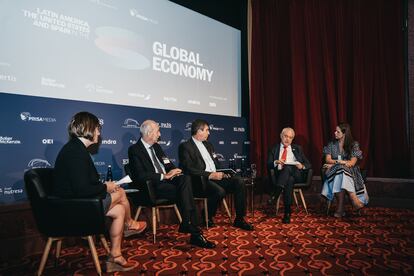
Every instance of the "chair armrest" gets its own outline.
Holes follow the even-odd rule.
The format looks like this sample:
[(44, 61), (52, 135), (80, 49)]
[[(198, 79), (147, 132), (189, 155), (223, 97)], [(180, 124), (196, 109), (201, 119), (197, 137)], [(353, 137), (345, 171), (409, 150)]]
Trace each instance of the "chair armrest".
[(277, 185), (276, 184), (275, 171), (275, 170), (276, 169), (273, 168), (269, 169), (269, 176), (270, 184), (273, 186)]
[(310, 186), (312, 184), (313, 176), (313, 169), (311, 168), (307, 170), (307, 175), (306, 180), (307, 186)]

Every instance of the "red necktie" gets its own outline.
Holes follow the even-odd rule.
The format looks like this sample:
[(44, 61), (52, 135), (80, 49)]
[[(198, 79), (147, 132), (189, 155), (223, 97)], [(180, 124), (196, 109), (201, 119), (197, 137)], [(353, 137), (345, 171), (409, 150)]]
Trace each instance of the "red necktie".
[(284, 148), (281, 158), (282, 161), (285, 162), (287, 158), (287, 146), (284, 145), (283, 148)]

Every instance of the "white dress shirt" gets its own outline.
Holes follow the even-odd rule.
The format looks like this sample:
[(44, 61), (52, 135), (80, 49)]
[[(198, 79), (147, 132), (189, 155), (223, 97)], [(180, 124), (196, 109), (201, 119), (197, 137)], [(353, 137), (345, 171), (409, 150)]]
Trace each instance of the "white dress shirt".
[[(156, 172), (161, 174), (161, 176), (160, 180), (163, 180), (164, 177), (163, 174), (166, 174), (166, 171), (164, 166), (159, 160), (155, 153), (155, 149), (154, 151), (155, 159), (157, 160), (153, 160), (152, 148), (151, 148), (152, 146), (147, 143), (141, 138), (141, 141), (146, 149), (148, 154), (149, 154), (151, 160), (154, 168)], [(155, 167), (154, 162), (158, 162), (163, 171), (162, 172), (158, 172), (156, 166)]]
[[(297, 161), (293, 153), (291, 145), (290, 144), (287, 148), (287, 154), (285, 162), (288, 163), (296, 162)], [(278, 160), (281, 160), (282, 155), (284, 150), (284, 146), (281, 142), (280, 144), (279, 156)], [(280, 164), (276, 164), (276, 160), (275, 159), (274, 164), (275, 168), (277, 165), (278, 170), (280, 170), (282, 169), (282, 165)]]
[(197, 140), (193, 137), (192, 138), (202, 156), (203, 159), (206, 165), (206, 167), (205, 171), (210, 172), (216, 172), (216, 167), (212, 158), (210, 154), (203, 143)]

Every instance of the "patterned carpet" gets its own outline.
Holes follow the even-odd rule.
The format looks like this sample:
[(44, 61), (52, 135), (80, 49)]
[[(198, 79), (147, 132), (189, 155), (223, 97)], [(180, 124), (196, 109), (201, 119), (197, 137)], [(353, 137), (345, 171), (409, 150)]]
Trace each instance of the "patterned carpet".
[[(205, 231), (206, 236), (217, 243), (217, 247), (214, 251), (188, 246), (188, 235), (180, 234), (176, 231), (177, 225), (161, 225), (157, 235), (158, 240), (157, 244), (152, 244), (152, 236), (150, 232), (135, 239), (125, 240), (123, 246), (124, 256), (138, 265), (132, 272), (115, 274), (118, 275), (382, 275), (414, 275), (414, 211), (408, 210), (370, 207), (363, 210), (361, 215), (349, 213), (343, 220), (329, 217), (312, 207), (308, 216), (303, 210), (294, 212), (291, 225), (281, 224), (281, 214), (276, 217), (273, 209), (264, 209), (256, 210), (253, 217), (247, 219), (255, 225), (255, 231), (249, 233), (230, 226), (227, 218), (220, 214), (216, 217), (217, 227)], [(96, 275), (86, 243), (78, 242), (79, 246), (63, 248), (59, 263), (55, 268), (53, 257), (49, 257), (44, 275)], [(0, 275), (33, 275), (37, 269), (41, 255), (36, 254), (0, 268)], [(105, 252), (98, 244), (101, 263), (104, 269)]]

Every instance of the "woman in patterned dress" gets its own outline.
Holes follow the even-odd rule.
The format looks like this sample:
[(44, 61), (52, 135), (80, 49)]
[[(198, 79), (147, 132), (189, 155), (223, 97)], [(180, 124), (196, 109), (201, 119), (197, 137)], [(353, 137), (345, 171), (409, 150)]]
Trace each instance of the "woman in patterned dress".
[(335, 211), (334, 216), (339, 218), (345, 216), (344, 207), (344, 200), (345, 192), (347, 192), (355, 209), (360, 209), (368, 203), (368, 196), (360, 170), (357, 164), (358, 159), (362, 159), (362, 152), (359, 147), (359, 143), (353, 140), (349, 124), (345, 123), (341, 123), (336, 127), (335, 136), (335, 140), (329, 143), (323, 150), (325, 161), (323, 168), (326, 169), (323, 186), (321, 194), (326, 197), (329, 201), (333, 200), (333, 196), (336, 195), (338, 199), (336, 213)]

